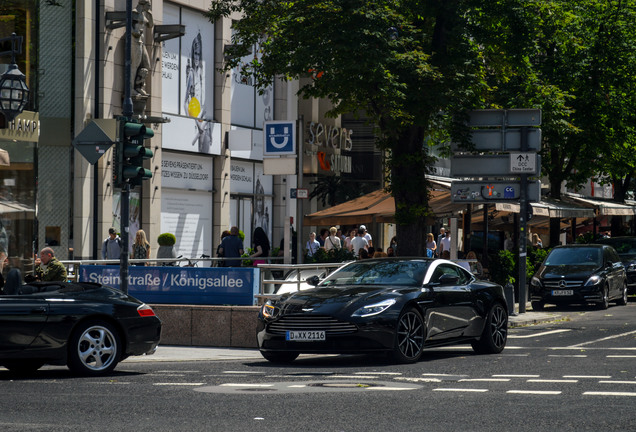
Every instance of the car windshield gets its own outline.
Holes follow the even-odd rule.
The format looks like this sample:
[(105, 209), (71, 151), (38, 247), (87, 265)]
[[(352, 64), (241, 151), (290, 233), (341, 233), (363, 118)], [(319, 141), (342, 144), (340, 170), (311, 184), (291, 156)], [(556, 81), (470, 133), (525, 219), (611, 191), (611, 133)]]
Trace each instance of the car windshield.
[(598, 247), (579, 247), (575, 248), (556, 248), (552, 250), (546, 259), (545, 265), (579, 265), (600, 266), (602, 261), (602, 249)]
[(352, 263), (338, 270), (332, 274), (319, 285), (322, 286), (379, 285), (411, 286), (422, 286), (425, 274), (431, 262), (423, 260), (419, 261), (409, 260), (380, 260), (365, 260)]
[(621, 256), (628, 255), (636, 255), (636, 237), (632, 238), (609, 238), (600, 240), (599, 243), (606, 244), (612, 246)]

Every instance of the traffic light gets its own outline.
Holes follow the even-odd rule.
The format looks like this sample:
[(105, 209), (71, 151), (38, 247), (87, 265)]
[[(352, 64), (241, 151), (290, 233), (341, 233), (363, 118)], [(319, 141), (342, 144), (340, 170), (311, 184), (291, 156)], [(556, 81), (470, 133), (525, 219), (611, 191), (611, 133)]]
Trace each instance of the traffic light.
[(152, 158), (153, 152), (149, 149), (144, 147), (144, 140), (153, 137), (155, 133), (144, 125), (133, 120), (129, 121), (125, 119), (120, 119), (120, 133), (115, 155), (114, 180), (115, 187), (122, 187), (125, 183), (129, 183), (133, 187), (141, 184), (143, 180), (152, 178), (152, 172), (143, 167), (143, 160)]

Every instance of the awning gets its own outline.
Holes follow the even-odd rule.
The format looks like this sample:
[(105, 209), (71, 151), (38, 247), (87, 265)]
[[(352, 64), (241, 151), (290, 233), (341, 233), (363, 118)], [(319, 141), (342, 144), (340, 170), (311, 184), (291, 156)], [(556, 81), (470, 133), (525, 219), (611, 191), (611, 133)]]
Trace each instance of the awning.
[[(595, 217), (594, 209), (588, 206), (562, 200), (545, 198), (541, 201), (531, 203), (532, 210), (534, 216), (542, 216), (550, 218), (591, 218)], [(495, 209), (503, 212), (520, 213), (520, 205), (517, 203), (495, 203)]]
[[(376, 223), (394, 223), (395, 203), (393, 196), (381, 189), (344, 203), (305, 216), (303, 222), (305, 226), (336, 225), (352, 225)], [(466, 204), (452, 204), (450, 198), (450, 190), (451, 182), (435, 178), (428, 178), (430, 195), (429, 206), (436, 217), (441, 217), (466, 208)]]
[(632, 205), (586, 197), (585, 198), (579, 195), (567, 193), (567, 198), (575, 202), (580, 203), (596, 210), (597, 212), (597, 216), (631, 216), (636, 214), (636, 208)]
[(25, 205), (15, 201), (10, 201), (0, 200), (0, 218), (10, 219), (14, 219), (23, 217), (28, 219), (32, 219), (35, 213), (33, 209)]

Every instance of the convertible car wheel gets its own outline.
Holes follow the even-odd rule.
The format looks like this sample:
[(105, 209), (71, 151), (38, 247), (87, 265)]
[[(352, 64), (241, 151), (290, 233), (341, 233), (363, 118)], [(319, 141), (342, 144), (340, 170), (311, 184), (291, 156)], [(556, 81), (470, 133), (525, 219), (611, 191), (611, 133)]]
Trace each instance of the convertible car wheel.
[(486, 319), (486, 323), (481, 336), (479, 340), (472, 343), (472, 347), (477, 353), (484, 354), (494, 354), (502, 352), (505, 347), (507, 339), (508, 321), (508, 315), (506, 310), (501, 304), (497, 303), (490, 310)]
[(18, 360), (14, 361), (6, 361), (1, 365), (3, 366), (15, 374), (21, 375), (25, 375), (30, 374), (36, 371), (43, 366), (44, 362), (37, 360)]
[(424, 321), (419, 311), (414, 308), (408, 308), (400, 315), (397, 326), (396, 333), (396, 342), (393, 354), (393, 359), (400, 363), (409, 363), (416, 362), (421, 356), (423, 349), (425, 337), (425, 330)]
[(267, 360), (273, 363), (290, 363), (294, 361), (298, 357), (299, 353), (293, 352), (267, 352), (261, 351), (261, 355)]
[(117, 332), (109, 323), (101, 321), (91, 321), (80, 325), (74, 332), (69, 342), (69, 349), (68, 366), (73, 372), (84, 375), (100, 375), (110, 373), (118, 363), (120, 355), (120, 339)]

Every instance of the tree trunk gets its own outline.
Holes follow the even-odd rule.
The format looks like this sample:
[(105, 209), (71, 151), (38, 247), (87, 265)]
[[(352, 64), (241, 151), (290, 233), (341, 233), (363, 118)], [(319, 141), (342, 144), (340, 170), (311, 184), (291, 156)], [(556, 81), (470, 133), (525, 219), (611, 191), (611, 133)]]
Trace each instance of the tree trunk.
[(389, 165), (392, 174), (391, 179), (391, 188), (395, 203), (395, 217), (397, 232), (398, 256), (425, 256), (427, 218), (430, 214), (428, 203), (428, 189), (425, 175), (430, 164), (423, 142), (425, 128), (414, 126), (403, 131), (398, 137), (391, 147), (391, 154)]

